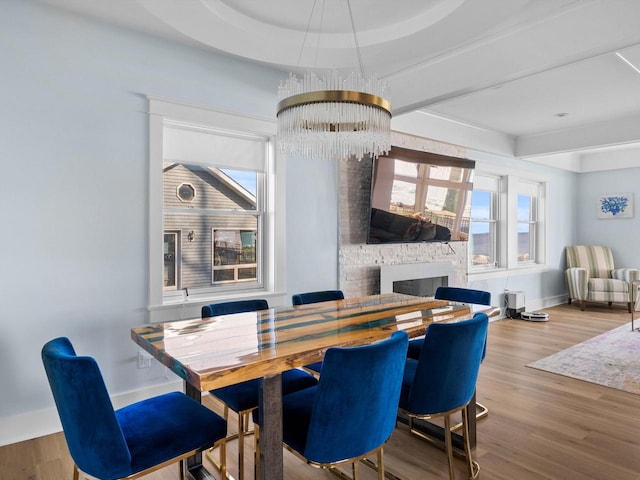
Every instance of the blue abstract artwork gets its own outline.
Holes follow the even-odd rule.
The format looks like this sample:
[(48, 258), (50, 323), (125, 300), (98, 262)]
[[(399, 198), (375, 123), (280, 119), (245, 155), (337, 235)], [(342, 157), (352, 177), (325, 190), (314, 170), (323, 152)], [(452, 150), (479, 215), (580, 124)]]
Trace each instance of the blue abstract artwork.
[(600, 195), (598, 203), (598, 218), (608, 219), (617, 218), (631, 218), (633, 215), (633, 193), (624, 193), (622, 194), (614, 194)]

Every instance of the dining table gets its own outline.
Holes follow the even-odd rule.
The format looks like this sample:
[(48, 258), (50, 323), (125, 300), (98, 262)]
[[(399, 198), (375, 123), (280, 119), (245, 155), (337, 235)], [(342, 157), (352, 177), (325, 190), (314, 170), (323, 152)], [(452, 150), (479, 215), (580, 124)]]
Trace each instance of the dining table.
[[(403, 330), (411, 337), (423, 336), (429, 323), (458, 321), (471, 317), (477, 306), (396, 293), (386, 293), (289, 307), (277, 307), (259, 311), (144, 325), (131, 329), (131, 338), (141, 347), (183, 380), (186, 394), (200, 402), (203, 392), (257, 378), (263, 378), (260, 400), (262, 424), (260, 430), (260, 471), (262, 479), (281, 480), (283, 476), (281, 373), (286, 370), (321, 361), (327, 349), (333, 347), (347, 347), (368, 344), (388, 338), (393, 332)], [(202, 453), (187, 459), (187, 468), (190, 475), (196, 480), (214, 478), (202, 464)], [(471, 443), (475, 446), (475, 410), (470, 410), (469, 425)], [(475, 400), (469, 408), (475, 409)]]

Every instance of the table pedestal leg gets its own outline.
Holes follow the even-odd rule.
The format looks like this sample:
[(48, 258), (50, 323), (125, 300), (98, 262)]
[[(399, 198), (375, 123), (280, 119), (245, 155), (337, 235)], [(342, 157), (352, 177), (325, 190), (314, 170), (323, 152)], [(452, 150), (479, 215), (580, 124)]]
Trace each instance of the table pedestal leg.
[(282, 433), (282, 379), (280, 374), (277, 375), (268, 376), (263, 379), (263, 386), (260, 397), (260, 411), (262, 415), (261, 419), (260, 434), (260, 458), (256, 461), (260, 461), (260, 480), (283, 480), (283, 456)]
[[(215, 480), (215, 478), (202, 464), (202, 453), (200, 452), (186, 459), (187, 471), (189, 477), (195, 480)], [(197, 389), (187, 382), (184, 382), (184, 386), (185, 394), (197, 401), (199, 403), (201, 403), (201, 392)]]

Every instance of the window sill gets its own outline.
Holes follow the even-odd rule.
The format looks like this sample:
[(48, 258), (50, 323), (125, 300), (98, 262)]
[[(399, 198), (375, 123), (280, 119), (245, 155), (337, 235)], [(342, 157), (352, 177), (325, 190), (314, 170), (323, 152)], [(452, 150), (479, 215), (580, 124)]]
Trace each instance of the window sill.
[(539, 264), (534, 265), (528, 265), (510, 269), (504, 268), (479, 271), (469, 271), (467, 276), (470, 281), (484, 280), (489, 279), (501, 278), (509, 276), (516, 276), (536, 274), (548, 271), (547, 265)]
[(269, 303), (270, 307), (283, 306), (287, 302), (286, 292), (276, 292), (256, 291), (249, 293), (245, 291), (243, 292), (227, 292), (223, 295), (191, 295), (187, 297), (178, 297), (161, 305), (151, 305), (148, 307), (150, 323), (159, 323), (201, 318), (201, 306), (219, 302), (254, 299), (260, 298), (265, 299)]

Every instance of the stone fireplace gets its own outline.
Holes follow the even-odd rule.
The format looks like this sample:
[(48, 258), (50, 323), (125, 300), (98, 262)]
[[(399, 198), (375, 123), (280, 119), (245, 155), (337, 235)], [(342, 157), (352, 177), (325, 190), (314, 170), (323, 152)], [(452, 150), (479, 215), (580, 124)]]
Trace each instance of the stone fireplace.
[[(415, 281), (404, 287), (410, 289), (433, 288), (434, 282), (442, 282), (442, 279), (432, 281), (430, 285), (422, 279), (444, 277), (448, 286), (465, 286), (467, 269), (467, 242), (453, 242), (448, 244), (433, 242), (422, 243), (366, 244), (368, 222), (372, 165), (372, 160), (340, 162), (339, 239), (339, 288), (343, 290), (346, 297), (352, 297), (380, 293), (384, 291), (393, 291), (393, 286), (388, 290), (387, 279), (392, 272), (402, 272), (408, 274), (407, 278), (395, 280)], [(426, 139), (393, 132), (392, 137), (392, 145), (465, 158), (467, 149)], [(382, 284), (383, 276), (385, 280), (384, 288)]]

